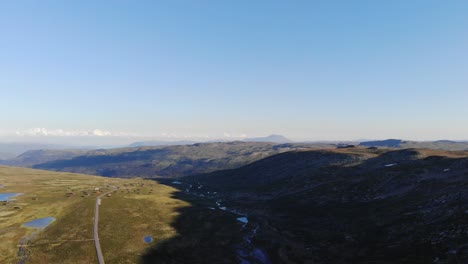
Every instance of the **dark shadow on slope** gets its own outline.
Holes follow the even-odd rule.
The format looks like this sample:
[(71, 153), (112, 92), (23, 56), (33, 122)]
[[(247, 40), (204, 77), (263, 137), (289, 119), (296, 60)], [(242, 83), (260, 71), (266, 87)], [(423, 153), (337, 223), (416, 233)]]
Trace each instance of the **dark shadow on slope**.
[[(176, 237), (160, 242), (148, 250), (141, 258), (141, 263), (145, 264), (154, 263), (180, 263), (203, 264), (212, 263), (227, 264), (238, 263), (235, 253), (235, 248), (242, 240), (242, 224), (237, 221), (234, 214), (219, 209), (213, 210), (209, 208), (215, 204), (209, 200), (186, 194), (179, 191), (173, 194), (172, 198), (183, 200), (189, 202), (192, 206), (179, 209), (178, 211), (179, 215), (172, 224), (178, 234)], [(165, 180), (157, 180), (164, 184)]]
[(286, 179), (290, 179), (313, 173), (317, 173), (322, 167), (341, 166), (354, 163), (359, 162), (359, 156), (355, 155), (329, 152), (330, 151), (313, 150), (315, 151), (293, 151), (274, 155), (252, 163), (237, 169), (217, 171), (210, 173), (200, 174), (186, 177), (185, 180), (192, 182), (204, 182), (208, 180), (210, 185), (220, 188), (224, 191), (231, 189), (239, 189), (254, 188), (258, 186), (263, 186)]
[[(355, 165), (345, 162), (341, 165), (334, 162), (317, 162), (316, 153), (301, 152), (280, 154), (234, 170), (216, 172), (182, 179), (189, 182), (202, 184), (208, 188), (230, 192), (231, 201), (258, 217), (262, 223), (258, 238), (263, 247), (268, 249), (270, 258), (280, 260), (276, 263), (348, 263), (434, 263), (467, 263), (468, 257), (468, 166), (468, 158), (451, 158), (443, 156), (431, 156), (423, 158), (419, 151), (410, 149), (385, 152), (377, 157), (364, 160)], [(334, 160), (334, 154), (325, 154), (329, 159)]]

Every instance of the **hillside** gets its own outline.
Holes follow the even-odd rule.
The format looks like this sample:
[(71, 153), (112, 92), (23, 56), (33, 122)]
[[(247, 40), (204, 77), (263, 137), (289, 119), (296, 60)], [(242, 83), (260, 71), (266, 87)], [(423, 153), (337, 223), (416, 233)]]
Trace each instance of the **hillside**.
[(30, 150), (25, 152), (21, 154), (16, 157), (6, 160), (0, 162), (1, 165), (16, 166), (29, 167), (36, 164), (39, 164), (55, 160), (64, 159), (70, 159), (77, 156), (85, 154), (90, 150), (82, 149), (40, 149), (38, 150)]
[[(270, 257), (277, 263), (371, 263), (431, 263), (435, 260), (439, 263), (468, 263), (468, 178), (468, 152), (454, 152), (410, 149), (396, 150), (370, 150), (361, 148), (321, 151), (301, 151), (278, 154), (237, 169), (192, 176), (181, 179), (190, 193), (208, 195), (216, 193), (213, 197), (231, 209), (248, 215), (252, 225), (258, 224), (254, 243), (266, 249)], [(187, 188), (188, 184), (202, 188)]]
[(0, 143), (0, 160), (6, 160), (11, 159), (27, 151), (39, 149), (62, 149), (66, 148), (62, 145), (47, 144), (31, 143), (11, 142), (13, 143)]
[(464, 151), (468, 150), (468, 142), (458, 142), (446, 140), (441, 140), (437, 141), (418, 142), (412, 141), (406, 141), (402, 146), (405, 148), (417, 148), (436, 149), (454, 151)]
[(315, 172), (323, 166), (336, 166), (358, 162), (361, 156), (355, 155), (349, 155), (340, 153), (336, 153), (328, 151), (292, 151), (271, 156), (261, 160), (252, 163), (237, 169), (217, 171), (211, 173), (189, 176), (191, 182), (199, 182), (224, 189), (229, 190), (236, 190), (255, 189), (284, 179), (293, 180), (298, 177), (310, 174)]
[(200, 143), (188, 145), (149, 147), (113, 149), (89, 152), (84, 155), (62, 160), (57, 160), (34, 165), (33, 168), (61, 171), (65, 171), (113, 177), (129, 177), (133, 176), (152, 177), (175, 177), (226, 169), (236, 168), (271, 155), (296, 149), (309, 148), (317, 148), (332, 147), (328, 145), (278, 144), (255, 142), (225, 142), (221, 143)]

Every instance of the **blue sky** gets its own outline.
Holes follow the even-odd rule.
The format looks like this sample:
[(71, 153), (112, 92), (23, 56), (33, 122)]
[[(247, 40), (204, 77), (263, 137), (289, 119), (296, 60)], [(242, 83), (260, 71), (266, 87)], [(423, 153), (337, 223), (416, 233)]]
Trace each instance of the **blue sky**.
[(80, 135), (96, 129), (119, 136), (218, 138), (223, 137), (259, 136), (273, 133), (282, 134), (294, 139), (327, 140), (368, 138), (443, 139), (468, 139), (468, 1), (241, 1), (45, 1), (3, 1), (0, 6), (0, 137), (11, 139), (13, 134), (29, 135), (33, 128), (43, 128), (52, 135)]

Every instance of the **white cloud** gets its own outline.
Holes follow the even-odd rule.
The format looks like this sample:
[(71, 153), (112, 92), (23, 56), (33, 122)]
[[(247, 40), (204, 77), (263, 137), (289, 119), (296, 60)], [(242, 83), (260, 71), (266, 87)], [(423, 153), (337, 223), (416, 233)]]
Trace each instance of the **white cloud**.
[(107, 131), (99, 130), (100, 129), (95, 129), (91, 131), (92, 133), (92, 135), (97, 136), (110, 136), (112, 135), (111, 132)]
[[(165, 133), (161, 133), (158, 135), (145, 135), (129, 133), (109, 131), (100, 129), (82, 130), (53, 129), (44, 128), (33, 128), (14, 132), (14, 135), (22, 137), (92, 137), (116, 137), (139, 138), (170, 140), (202, 140), (217, 139), (238, 140), (246, 138), (247, 134), (241, 134), (225, 132), (223, 134), (213, 135), (197, 135), (189, 134)], [(11, 136), (13, 133), (10, 133)]]
[(246, 138), (248, 136), (245, 134), (233, 134), (226, 132), (223, 133), (224, 138), (240, 139)]
[(22, 136), (53, 136), (60, 137), (73, 136), (77, 137), (84, 136), (95, 136), (99, 137), (106, 136), (130, 136), (133, 134), (123, 133), (111, 133), (113, 132), (98, 129), (88, 130), (71, 130), (57, 129), (35, 128), (21, 131), (16, 131), (15, 135)]

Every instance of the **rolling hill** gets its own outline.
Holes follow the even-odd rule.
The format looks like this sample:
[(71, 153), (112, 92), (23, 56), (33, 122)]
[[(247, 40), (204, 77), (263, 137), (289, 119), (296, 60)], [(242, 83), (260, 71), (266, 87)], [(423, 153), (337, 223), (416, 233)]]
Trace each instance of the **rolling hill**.
[(80, 149), (40, 149), (38, 150), (30, 150), (25, 152), (21, 154), (16, 157), (6, 160), (0, 162), (0, 164), (11, 166), (15, 166), (28, 167), (38, 164), (44, 163), (50, 161), (62, 159), (70, 159), (77, 156), (85, 154), (90, 150)]
[(48, 144), (30, 143), (24, 142), (13, 142), (9, 143), (0, 143), (0, 160), (7, 160), (12, 159), (19, 155), (23, 153), (31, 150), (44, 149), (62, 149), (66, 148), (66, 147), (62, 145)]
[(234, 142), (200, 143), (190, 145), (148, 147), (113, 149), (88, 152), (84, 155), (74, 157), (70, 159), (55, 160), (33, 165), (33, 168), (81, 173), (113, 177), (130, 177), (134, 176), (149, 177), (176, 177), (219, 170), (236, 168), (277, 153), (306, 148), (330, 148), (332, 145), (292, 144), (278, 144), (262, 142), (245, 142), (238, 141)]

